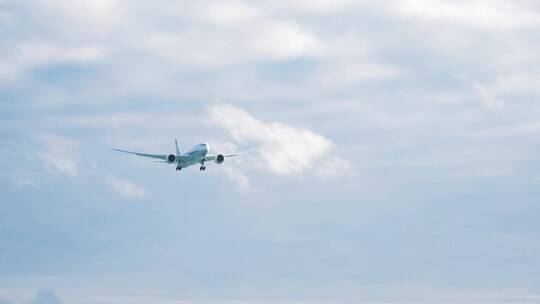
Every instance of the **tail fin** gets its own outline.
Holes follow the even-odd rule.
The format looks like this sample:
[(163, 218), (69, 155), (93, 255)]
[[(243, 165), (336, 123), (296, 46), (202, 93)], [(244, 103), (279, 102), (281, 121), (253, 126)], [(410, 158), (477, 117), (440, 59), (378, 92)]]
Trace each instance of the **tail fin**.
[(176, 139), (175, 140), (176, 155), (179, 156), (183, 154), (180, 152), (180, 151), (178, 143)]

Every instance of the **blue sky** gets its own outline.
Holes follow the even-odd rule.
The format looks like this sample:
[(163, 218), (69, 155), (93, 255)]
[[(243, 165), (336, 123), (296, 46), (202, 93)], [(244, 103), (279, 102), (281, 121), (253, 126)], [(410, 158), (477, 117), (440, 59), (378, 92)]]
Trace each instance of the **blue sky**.
[[(448, 1), (444, 0), (348, 1), (197, 1), (90, 1), (0, 0), (0, 292), (0, 304), (235, 303), (537, 303), (540, 299), (539, 185), (540, 83), (540, 8), (535, 1)], [(203, 174), (193, 167), (178, 173), (171, 167), (113, 152), (114, 147), (153, 153), (174, 152), (173, 139), (179, 139), (182, 150), (205, 140), (216, 151), (230, 152), (255, 147), (256, 152), (216, 165), (209, 165)]]

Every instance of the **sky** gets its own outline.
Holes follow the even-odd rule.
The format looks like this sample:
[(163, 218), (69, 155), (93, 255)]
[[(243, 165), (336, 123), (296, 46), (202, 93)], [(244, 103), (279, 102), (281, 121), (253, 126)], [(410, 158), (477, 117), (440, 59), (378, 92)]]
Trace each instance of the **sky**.
[[(538, 303), (540, 299), (540, 157), (540, 6), (536, 0), (517, 0), (272, 1), (0, 0), (0, 300), (0, 304), (90, 304), (335, 303)], [(161, 154), (173, 153), (175, 137), (184, 151), (201, 142), (208, 142), (215, 153), (255, 150), (200, 172), (196, 166), (176, 172), (174, 167), (115, 152), (114, 148)]]

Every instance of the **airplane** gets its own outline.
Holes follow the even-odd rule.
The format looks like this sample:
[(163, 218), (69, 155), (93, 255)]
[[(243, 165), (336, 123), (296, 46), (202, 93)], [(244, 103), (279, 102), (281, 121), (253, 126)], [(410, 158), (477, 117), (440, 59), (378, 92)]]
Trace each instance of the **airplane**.
[(201, 164), (199, 171), (205, 171), (206, 169), (205, 162), (209, 161), (213, 161), (218, 164), (223, 163), (226, 158), (237, 156), (239, 153), (209, 155), (210, 148), (207, 143), (202, 143), (197, 145), (185, 153), (181, 153), (177, 140), (175, 139), (176, 154), (150, 154), (128, 151), (120, 149), (112, 149), (115, 151), (132, 154), (139, 156), (157, 159), (159, 160), (157, 162), (168, 164), (176, 164), (176, 171), (180, 171), (184, 168), (197, 164)]

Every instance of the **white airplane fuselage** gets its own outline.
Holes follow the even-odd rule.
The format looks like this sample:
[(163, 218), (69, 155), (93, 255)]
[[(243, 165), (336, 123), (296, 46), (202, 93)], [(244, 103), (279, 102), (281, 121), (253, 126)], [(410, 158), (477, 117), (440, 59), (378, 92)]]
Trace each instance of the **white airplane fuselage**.
[(185, 153), (181, 155), (176, 155), (174, 164), (175, 163), (178, 168), (185, 168), (192, 165), (199, 164), (204, 164), (204, 157), (208, 154), (209, 150), (209, 145), (205, 142), (194, 147)]

